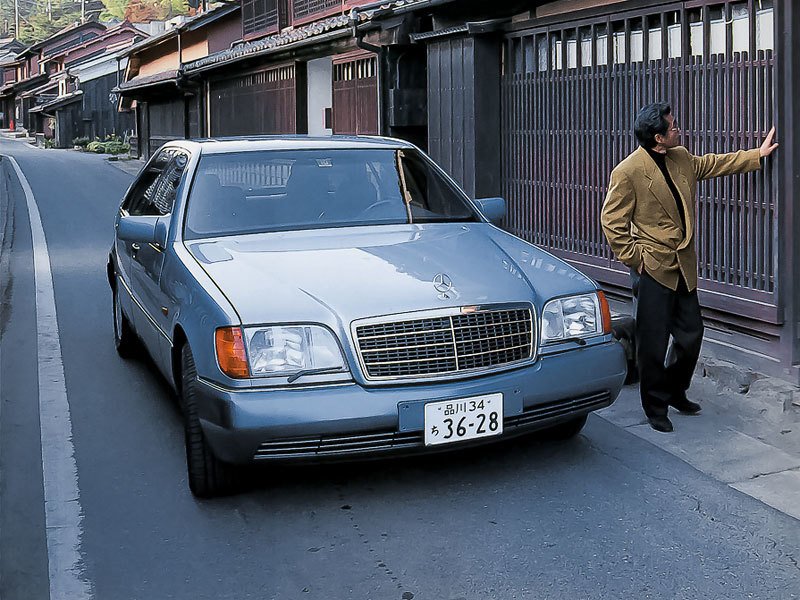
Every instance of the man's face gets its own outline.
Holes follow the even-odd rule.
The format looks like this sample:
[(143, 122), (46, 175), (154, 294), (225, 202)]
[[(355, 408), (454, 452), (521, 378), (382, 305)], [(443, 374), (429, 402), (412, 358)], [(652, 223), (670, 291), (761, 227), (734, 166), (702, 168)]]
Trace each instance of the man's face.
[(680, 130), (673, 115), (668, 114), (663, 118), (667, 121), (668, 125), (665, 135), (656, 134), (656, 142), (666, 149), (677, 147), (680, 143)]

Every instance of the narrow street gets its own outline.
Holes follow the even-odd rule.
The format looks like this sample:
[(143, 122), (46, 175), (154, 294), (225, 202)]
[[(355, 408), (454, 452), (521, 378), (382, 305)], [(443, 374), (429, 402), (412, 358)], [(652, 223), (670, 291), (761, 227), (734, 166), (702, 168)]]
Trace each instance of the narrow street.
[[(0, 154), (15, 157), (29, 183), (40, 213), (50, 259), (79, 493), (81, 578), (94, 599), (270, 599), (480, 600), (585, 598), (768, 599), (800, 598), (800, 521), (731, 488), (623, 428), (594, 415), (576, 440), (556, 443), (535, 438), (431, 458), (327, 467), (256, 471), (251, 487), (241, 495), (204, 502), (193, 498), (186, 483), (183, 432), (178, 408), (167, 386), (147, 359), (124, 361), (114, 352), (111, 297), (105, 272), (114, 215), (132, 177), (99, 156), (64, 150), (39, 150), (17, 141), (0, 140)], [(42, 444), (39, 405), (36, 298), (31, 229), (24, 191), (9, 161), (3, 158), (0, 189), (0, 319), (0, 600), (60, 599), (49, 577)]]

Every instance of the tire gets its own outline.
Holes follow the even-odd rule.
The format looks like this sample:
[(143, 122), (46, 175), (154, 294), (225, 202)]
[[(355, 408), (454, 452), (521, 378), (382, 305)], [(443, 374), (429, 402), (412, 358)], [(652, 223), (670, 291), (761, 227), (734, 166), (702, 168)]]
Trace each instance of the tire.
[(209, 498), (233, 492), (237, 481), (237, 468), (216, 458), (206, 440), (202, 430), (196, 407), (197, 389), (197, 375), (194, 360), (188, 344), (184, 344), (181, 350), (181, 373), (180, 400), (184, 415), (184, 421), (187, 467), (189, 487), (194, 496), (201, 498)]
[(583, 415), (549, 428), (544, 431), (544, 435), (547, 439), (556, 440), (568, 440), (578, 435), (586, 424), (588, 415)]
[(113, 311), (114, 341), (116, 350), (120, 357), (128, 359), (136, 357), (139, 352), (139, 347), (137, 338), (128, 318), (123, 313), (119, 300), (119, 283), (117, 282), (112, 291), (113, 297)]

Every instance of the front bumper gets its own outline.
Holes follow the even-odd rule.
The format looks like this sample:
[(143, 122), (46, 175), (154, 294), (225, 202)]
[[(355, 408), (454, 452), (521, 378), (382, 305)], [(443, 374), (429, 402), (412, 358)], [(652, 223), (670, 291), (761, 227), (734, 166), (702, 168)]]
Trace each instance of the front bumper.
[[(354, 460), (386, 455), (450, 450), (496, 441), (566, 421), (611, 404), (617, 397), (626, 376), (626, 361), (623, 346), (613, 341), (538, 358), (535, 363), (515, 370), (463, 380), (428, 384), (388, 386), (369, 388), (353, 383), (292, 389), (263, 389), (237, 390), (224, 389), (201, 379), (198, 391), (198, 412), (205, 435), (216, 456), (225, 462), (240, 463), (263, 460), (291, 461)], [(504, 429), (503, 435), (426, 448), (423, 440), (424, 404), (428, 402), (499, 393), (503, 393)]]

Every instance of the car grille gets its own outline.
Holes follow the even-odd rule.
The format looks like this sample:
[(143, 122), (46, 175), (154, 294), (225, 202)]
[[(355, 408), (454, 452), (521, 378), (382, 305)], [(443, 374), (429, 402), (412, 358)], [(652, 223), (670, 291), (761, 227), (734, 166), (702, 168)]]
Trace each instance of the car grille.
[(417, 447), (423, 444), (423, 432), (378, 432), (340, 436), (317, 436), (276, 440), (260, 444), (255, 456), (256, 459), (297, 458), (303, 457), (333, 455), (346, 455), (351, 453), (384, 451), (388, 450)]
[(356, 326), (356, 341), (360, 359), (368, 379), (387, 379), (443, 375), (491, 368), (529, 359), (533, 356), (535, 338), (531, 308), (527, 306), (513, 309), (486, 309), (473, 312)]
[[(346, 458), (351, 455), (420, 449), (424, 447), (424, 435), (422, 431), (403, 432), (389, 431), (355, 433), (348, 435), (323, 435), (277, 439), (262, 443), (254, 454), (254, 459), (259, 460), (302, 459), (331, 457)], [(508, 417), (504, 421), (504, 436), (511, 436), (540, 428), (540, 423), (571, 415), (581, 415), (611, 404), (611, 396), (607, 391), (590, 395), (562, 400), (526, 408), (522, 414)], [(478, 443), (490, 442), (499, 438), (482, 438)]]
[(533, 406), (526, 409), (522, 414), (509, 417), (504, 420), (504, 431), (516, 427), (523, 427), (534, 424), (543, 420), (566, 416), (572, 413), (579, 413), (583, 414), (607, 406), (612, 402), (609, 392), (600, 392), (592, 395), (553, 402), (546, 404)]

